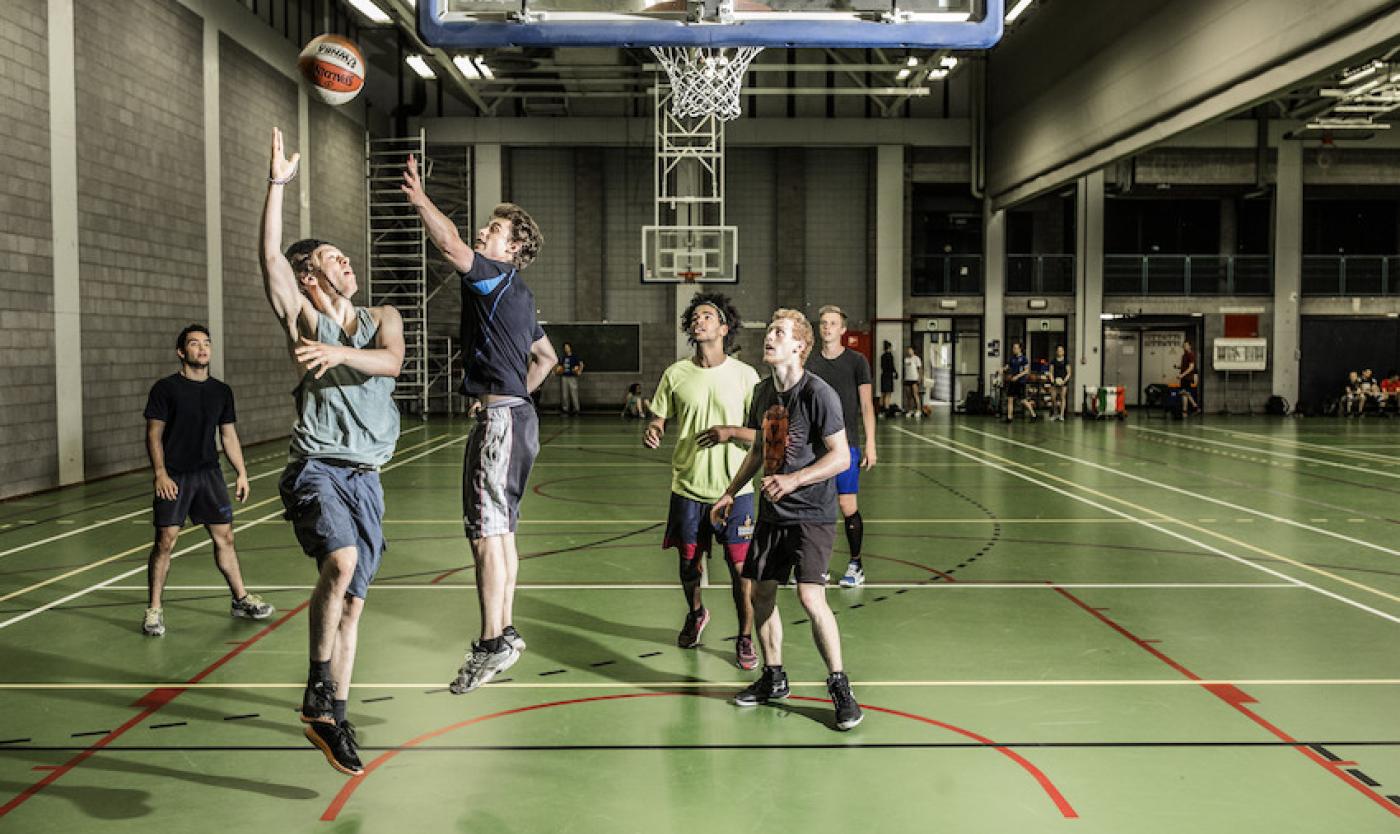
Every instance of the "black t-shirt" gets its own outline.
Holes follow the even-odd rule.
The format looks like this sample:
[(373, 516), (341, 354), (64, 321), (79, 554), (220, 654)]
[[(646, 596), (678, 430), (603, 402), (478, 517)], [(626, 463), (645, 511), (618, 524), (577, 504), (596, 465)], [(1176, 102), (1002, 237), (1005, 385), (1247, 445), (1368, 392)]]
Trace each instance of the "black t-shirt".
[(860, 409), (859, 386), (872, 384), (869, 365), (864, 356), (850, 349), (846, 349), (834, 359), (826, 359), (819, 350), (813, 352), (807, 360), (806, 370), (820, 378), (833, 388), (840, 400), (844, 425), (847, 431), (847, 441), (852, 446), (859, 446), (863, 438), (864, 425)]
[(493, 394), (529, 397), (526, 382), (532, 344), (545, 336), (537, 320), (534, 296), (514, 266), (491, 260), (477, 253), (468, 272), (460, 273), (462, 302), (460, 335), (465, 369), (461, 390), (467, 396)]
[(886, 378), (893, 380), (897, 373), (894, 356), (891, 352), (887, 351), (881, 354), (881, 370), (882, 378)]
[(1067, 375), (1068, 363), (1067, 359), (1054, 358), (1051, 362), (1051, 372), (1053, 380), (1064, 380)]
[(213, 377), (203, 381), (193, 381), (177, 373), (158, 381), (151, 387), (143, 417), (165, 422), (162, 444), (167, 472), (171, 474), (186, 474), (219, 467), (218, 453), (214, 438), (217, 426), (236, 422), (233, 392), (229, 386)]
[[(795, 472), (809, 465), (826, 452), (824, 438), (843, 429), (840, 400), (829, 385), (809, 372), (804, 374), (798, 383), (786, 392), (779, 392), (772, 377), (763, 380), (755, 387), (746, 426), (759, 432), (755, 442), (763, 443), (764, 459), (763, 474), (783, 474)], [(817, 522), (832, 522), (836, 511), (836, 490), (834, 477), (799, 488), (775, 505), (759, 493), (759, 519), (769, 523), (783, 525)]]

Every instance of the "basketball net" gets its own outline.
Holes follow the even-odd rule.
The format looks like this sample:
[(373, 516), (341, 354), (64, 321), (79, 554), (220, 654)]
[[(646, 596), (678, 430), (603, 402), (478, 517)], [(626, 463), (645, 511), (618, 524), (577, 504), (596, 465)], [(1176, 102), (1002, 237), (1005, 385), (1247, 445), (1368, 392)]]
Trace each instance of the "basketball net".
[(651, 52), (666, 70), (671, 88), (670, 111), (677, 117), (703, 117), (712, 115), (722, 121), (733, 120), (741, 115), (740, 94), (743, 78), (748, 66), (761, 51), (763, 47), (651, 47)]

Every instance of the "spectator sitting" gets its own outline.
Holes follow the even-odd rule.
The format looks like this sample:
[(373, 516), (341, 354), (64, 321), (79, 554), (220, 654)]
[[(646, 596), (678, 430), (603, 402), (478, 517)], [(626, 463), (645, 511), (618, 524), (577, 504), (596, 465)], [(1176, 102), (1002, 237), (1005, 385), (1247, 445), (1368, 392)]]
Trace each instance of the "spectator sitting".
[(1383, 412), (1385, 398), (1378, 381), (1375, 377), (1372, 369), (1367, 368), (1362, 371), (1359, 382), (1362, 401), (1360, 411), (1363, 415), (1367, 405), (1375, 405), (1377, 413)]
[(1392, 371), (1391, 375), (1380, 382), (1381, 398), (1381, 409), (1383, 414), (1388, 403), (1393, 410), (1400, 410), (1400, 372)]
[(1344, 416), (1350, 416), (1354, 413), (1359, 415), (1364, 404), (1364, 400), (1360, 392), (1360, 380), (1359, 373), (1355, 371), (1350, 371), (1341, 399), (1341, 411)]
[(629, 386), (621, 416), (625, 418), (646, 419), (651, 417), (650, 402), (642, 396), (642, 388), (640, 383), (634, 383)]

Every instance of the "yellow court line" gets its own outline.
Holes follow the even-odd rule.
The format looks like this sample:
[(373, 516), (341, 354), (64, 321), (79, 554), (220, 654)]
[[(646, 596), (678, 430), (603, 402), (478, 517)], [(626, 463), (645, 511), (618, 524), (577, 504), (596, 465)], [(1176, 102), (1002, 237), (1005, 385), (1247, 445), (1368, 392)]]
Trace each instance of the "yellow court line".
[[(1086, 485), (1026, 466), (1014, 460), (997, 455), (984, 449), (939, 435), (939, 440), (973, 451), (968, 454), (978, 453), (1006, 465), (1020, 468), (1047, 480), (1056, 481), (1067, 486), (1132, 509), (1155, 523), (1174, 521), (1189, 530), (1210, 536), (1255, 553), (1373, 594), (1400, 604), (1400, 597), (1268, 550), (1239, 540), (1216, 531), (1179, 519), (1171, 519), (1161, 512), (1094, 489)], [(1393, 615), (1374, 612), (1392, 620)], [(1331, 593), (1320, 588), (1316, 590), (1326, 595)], [(1361, 605), (1348, 600), (1353, 605)]]
[[(1253, 686), (1400, 686), (1400, 679), (1378, 678), (1306, 679), (1230, 679), (1204, 680), (1174, 678), (1170, 679), (953, 680), (931, 680), (853, 681), (856, 688), (879, 687), (933, 688), (1038, 687), (1197, 687), (1215, 685)], [(0, 690), (21, 691), (95, 691), (167, 689), (198, 690), (305, 689), (305, 682), (201, 682), (193, 684), (174, 682), (116, 683), (101, 682), (63, 683), (18, 682), (0, 684)], [(747, 679), (731, 681), (608, 681), (586, 682), (491, 682), (483, 690), (500, 689), (694, 689), (748, 686), (753, 681)], [(352, 689), (443, 689), (446, 685), (440, 681), (431, 682), (353, 683)], [(826, 681), (791, 681), (790, 685), (796, 687), (826, 687)]]
[[(24, 588), (0, 596), (0, 603), (4, 602), (61, 581), (76, 575), (143, 551), (149, 551), (152, 546), (150, 543), (144, 543), (116, 554), (76, 568), (65, 573), (39, 582)], [(281, 501), (280, 496), (273, 496), (246, 507), (240, 508), (240, 512), (248, 512), (275, 501)], [(433, 438), (399, 451), (399, 454), (413, 450), (437, 441), (441, 438)], [(177, 533), (177, 539), (185, 534), (202, 530), (200, 526), (190, 526)], [(255, 523), (266, 520), (277, 513), (273, 513), (262, 517), (250, 523)], [(448, 445), (459, 441), (453, 439)]]

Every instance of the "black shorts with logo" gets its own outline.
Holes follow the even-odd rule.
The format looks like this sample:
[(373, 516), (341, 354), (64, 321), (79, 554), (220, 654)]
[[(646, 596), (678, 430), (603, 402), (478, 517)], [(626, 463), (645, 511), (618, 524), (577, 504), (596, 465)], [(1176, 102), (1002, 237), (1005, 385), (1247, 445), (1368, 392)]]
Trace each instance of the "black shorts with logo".
[(755, 529), (749, 558), (745, 561), (742, 574), (744, 578), (760, 581), (774, 581), (785, 585), (794, 574), (798, 583), (827, 585), (830, 579), (829, 566), (837, 529), (833, 522), (805, 522), (781, 525), (764, 522), (761, 517)]
[(195, 524), (203, 525), (232, 523), (233, 517), (232, 507), (221, 469), (210, 468), (199, 471), (169, 475), (177, 487), (177, 497), (173, 500), (167, 500), (155, 495), (153, 502), (153, 522), (155, 527), (182, 527), (187, 518)]

